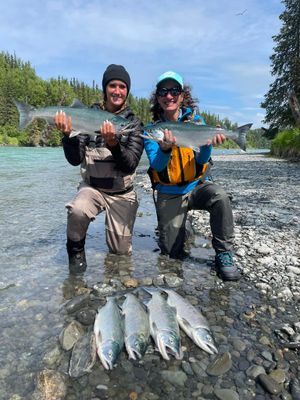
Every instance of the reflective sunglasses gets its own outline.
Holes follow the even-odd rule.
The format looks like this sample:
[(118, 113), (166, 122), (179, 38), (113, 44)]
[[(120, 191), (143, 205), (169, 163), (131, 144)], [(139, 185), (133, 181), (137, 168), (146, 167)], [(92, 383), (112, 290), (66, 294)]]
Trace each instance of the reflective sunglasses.
[(166, 97), (169, 92), (173, 97), (177, 96), (182, 93), (182, 92), (181, 88), (177, 87), (172, 87), (174, 88), (161, 88), (157, 90), (156, 94), (161, 97)]

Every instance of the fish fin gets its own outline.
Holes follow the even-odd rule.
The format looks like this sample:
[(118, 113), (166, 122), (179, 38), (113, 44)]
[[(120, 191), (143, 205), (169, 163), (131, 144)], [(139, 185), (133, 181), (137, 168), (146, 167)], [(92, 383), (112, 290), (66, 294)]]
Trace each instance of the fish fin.
[(186, 333), (188, 334), (187, 332), (191, 333), (190, 332), (192, 331), (192, 328), (189, 322), (184, 318), (180, 317), (177, 314), (177, 319), (179, 324)]
[(69, 138), (72, 138), (77, 136), (82, 133), (80, 132), (82, 131), (73, 130), (72, 131), (69, 136)]
[(75, 98), (74, 98), (70, 106), (72, 108), (89, 108), (83, 104), (79, 99)]
[(232, 139), (235, 143), (239, 145), (240, 148), (244, 151), (246, 151), (246, 134), (250, 129), (252, 125), (252, 123), (251, 123), (240, 126), (237, 129), (235, 132), (239, 135), (235, 138), (232, 138)]
[(136, 130), (140, 124), (140, 122), (138, 121), (132, 121), (125, 124), (125, 125), (120, 128), (119, 127), (118, 133), (125, 136), (132, 132)]
[(248, 124), (243, 125), (237, 128), (237, 132), (240, 133), (244, 133), (248, 132), (253, 124), (252, 123), (248, 123)]
[(30, 111), (32, 111), (36, 109), (30, 105), (14, 100), (14, 103), (17, 108), (19, 115), (19, 126), (22, 130), (23, 129), (32, 121), (32, 119), (30, 115)]

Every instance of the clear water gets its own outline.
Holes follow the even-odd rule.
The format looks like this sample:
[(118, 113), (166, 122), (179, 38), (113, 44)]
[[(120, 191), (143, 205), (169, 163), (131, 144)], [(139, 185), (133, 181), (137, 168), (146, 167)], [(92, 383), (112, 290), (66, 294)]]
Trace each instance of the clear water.
[[(66, 316), (61, 310), (63, 305), (71, 296), (69, 290), (70, 284), (65, 247), (66, 211), (64, 205), (76, 194), (76, 186), (80, 180), (79, 167), (72, 167), (65, 159), (62, 148), (12, 148), (0, 147), (0, 182), (1, 186), (0, 203), (0, 249), (1, 253), (0, 272), (0, 358), (2, 362), (0, 369), (0, 399), (11, 399), (14, 393), (24, 398), (33, 392), (36, 373), (44, 368), (43, 358), (45, 354), (56, 346), (58, 336), (66, 323)], [(155, 237), (156, 217), (151, 194), (137, 184), (140, 205), (134, 230), (133, 245), (133, 253), (127, 273), (133, 277), (152, 277), (162, 272)], [(103, 216), (101, 215), (89, 227), (86, 248), (88, 268), (84, 278), (87, 286), (92, 286), (108, 277), (120, 278), (118, 269), (112, 270), (108, 260), (103, 225)], [(209, 268), (204, 265), (200, 270), (191, 261), (182, 268), (186, 282), (203, 277), (208, 289), (199, 294), (206, 306), (219, 308), (219, 294), (214, 300), (209, 279)], [(137, 182), (147, 173), (147, 160), (144, 155), (138, 169)], [(252, 302), (256, 294), (252, 290), (249, 300), (242, 290), (234, 293), (244, 299), (243, 307)], [(212, 255), (211, 250), (202, 249), (200, 254), (206, 258)], [(231, 301), (231, 291), (227, 289), (228, 305)]]

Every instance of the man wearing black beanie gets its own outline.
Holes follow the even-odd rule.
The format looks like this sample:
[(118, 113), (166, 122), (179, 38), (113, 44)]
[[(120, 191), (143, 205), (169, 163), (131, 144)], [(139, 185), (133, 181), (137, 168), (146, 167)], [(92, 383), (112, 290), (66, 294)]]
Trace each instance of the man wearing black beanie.
[(86, 270), (85, 241), (87, 232), (90, 222), (94, 220), (99, 213), (106, 211), (105, 225), (106, 241), (110, 253), (124, 255), (130, 255), (132, 251), (132, 233), (138, 207), (137, 195), (133, 187), (134, 176), (143, 151), (143, 140), (140, 135), (141, 131), (141, 123), (126, 104), (126, 100), (130, 91), (131, 81), (129, 74), (122, 65), (111, 64), (106, 69), (102, 77), (103, 99), (103, 104), (96, 103), (91, 106), (100, 110), (104, 110), (121, 116), (133, 122), (136, 127), (134, 131), (120, 139), (117, 135), (115, 126), (109, 121), (105, 121), (100, 128), (101, 135), (96, 136), (93, 142), (88, 136), (80, 135), (70, 138), (69, 136), (72, 128), (71, 119), (62, 113), (55, 118), (56, 126), (65, 134), (62, 140), (65, 156), (71, 165), (81, 165), (81, 174), (83, 179), (74, 198), (66, 206), (68, 211), (67, 224), (67, 250), (69, 258), (69, 269), (71, 273), (81, 273)]

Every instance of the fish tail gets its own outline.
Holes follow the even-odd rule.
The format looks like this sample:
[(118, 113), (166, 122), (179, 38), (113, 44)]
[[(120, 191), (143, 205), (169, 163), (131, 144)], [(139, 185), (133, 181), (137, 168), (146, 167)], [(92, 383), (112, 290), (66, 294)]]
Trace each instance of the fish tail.
[(252, 123), (251, 123), (244, 125), (237, 128), (238, 137), (236, 141), (236, 142), (240, 147), (242, 150), (246, 151), (246, 135), (247, 133), (250, 129), (252, 125)]
[(19, 126), (22, 130), (23, 129), (30, 123), (32, 119), (30, 113), (33, 109), (33, 107), (27, 104), (14, 100), (14, 102), (18, 110), (19, 116)]

